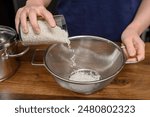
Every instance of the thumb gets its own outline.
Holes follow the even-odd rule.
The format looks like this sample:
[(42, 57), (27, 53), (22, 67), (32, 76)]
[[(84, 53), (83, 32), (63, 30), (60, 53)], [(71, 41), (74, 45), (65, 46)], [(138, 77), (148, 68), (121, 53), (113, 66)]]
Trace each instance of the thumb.
[(125, 45), (128, 55), (131, 57), (132, 57), (136, 55), (136, 50), (134, 46), (133, 40), (131, 39), (125, 39), (121, 42)]

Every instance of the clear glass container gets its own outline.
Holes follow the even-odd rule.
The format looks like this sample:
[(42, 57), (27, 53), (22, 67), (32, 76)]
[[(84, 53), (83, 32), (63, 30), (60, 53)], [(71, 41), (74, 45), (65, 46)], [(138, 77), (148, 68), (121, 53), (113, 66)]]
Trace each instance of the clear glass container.
[(70, 42), (68, 38), (68, 34), (67, 27), (65, 19), (63, 15), (54, 15), (54, 19), (56, 23), (56, 27), (52, 28), (51, 25), (50, 27), (46, 20), (39, 18), (38, 19), (38, 24), (40, 28), (40, 33), (38, 34), (36, 34), (32, 28), (31, 23), (30, 25), (30, 21), (27, 21), (28, 29), (29, 30), (27, 34), (23, 33), (21, 26), (20, 24), (19, 28), (19, 32), (20, 40), (23, 45), (37, 45), (46, 44), (63, 43), (67, 43), (69, 44)]

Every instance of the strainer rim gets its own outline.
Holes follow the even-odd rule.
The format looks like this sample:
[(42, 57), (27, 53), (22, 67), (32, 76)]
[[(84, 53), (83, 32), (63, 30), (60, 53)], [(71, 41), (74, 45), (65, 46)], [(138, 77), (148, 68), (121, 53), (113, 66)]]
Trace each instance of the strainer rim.
[(85, 81), (79, 82), (81, 81), (75, 81), (67, 79), (65, 79), (65, 78), (58, 75), (52, 70), (50, 69), (46, 63), (46, 56), (49, 50), (50, 52), (52, 48), (53, 49), (57, 44), (53, 44), (53, 45), (48, 47), (46, 51), (44, 56), (44, 60), (43, 61), (46, 68), (52, 75), (59, 79), (63, 81), (65, 81), (69, 83), (84, 85), (99, 83), (100, 83), (115, 77), (116, 75), (120, 73), (120, 72), (123, 68), (125, 64), (125, 55), (124, 55), (122, 50), (120, 46), (115, 43), (114, 42), (102, 37), (97, 36), (85, 35), (78, 35), (80, 36), (75, 36), (69, 37), (69, 40), (73, 40), (79, 38), (88, 37), (89, 39), (91, 38), (95, 40), (102, 40), (108, 43), (110, 43), (114, 45), (122, 52), (123, 58), (123, 62), (120, 67), (119, 69), (118, 67), (118, 71), (115, 72), (115, 73), (108, 77), (104, 79), (93, 81)]

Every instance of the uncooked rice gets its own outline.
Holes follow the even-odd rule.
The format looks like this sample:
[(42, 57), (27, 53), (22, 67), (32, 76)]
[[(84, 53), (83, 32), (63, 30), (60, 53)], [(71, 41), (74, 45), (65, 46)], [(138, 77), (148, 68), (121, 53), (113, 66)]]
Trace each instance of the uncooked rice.
[[(80, 71), (80, 69), (76, 71), (75, 71), (72, 73), (71, 74), (69, 78), (70, 81), (76, 81), (81, 83), (84, 82), (88, 82), (101, 80), (102, 78), (97, 72), (92, 70), (82, 69)], [(94, 90), (94, 89), (96, 85), (95, 83), (89, 85), (75, 84), (70, 83), (69, 86), (70, 89), (76, 92), (81, 93), (89, 94), (90, 92), (90, 91)]]
[(22, 28), (20, 28), (21, 32), (20, 30), (21, 33), (22, 43), (24, 45), (31, 45), (46, 44), (61, 43), (67, 43), (68, 45), (70, 44), (70, 40), (68, 39), (68, 35), (67, 30), (66, 32), (63, 28), (62, 30), (61, 27), (57, 26), (53, 28), (47, 25), (49, 24), (46, 21), (42, 20), (38, 20), (38, 24), (39, 24), (41, 30), (40, 34), (35, 34), (30, 23), (28, 22), (30, 21), (27, 22), (29, 31), (28, 32), (27, 34), (26, 34), (22, 32)]
[(69, 80), (78, 81), (84, 82), (84, 81), (88, 82), (86, 81), (95, 81), (100, 80), (101, 76), (98, 74), (93, 74), (93, 72), (91, 71), (87, 72), (86, 70), (86, 73), (83, 69), (83, 71), (79, 71), (75, 72), (72, 74), (71, 75), (69, 79)]

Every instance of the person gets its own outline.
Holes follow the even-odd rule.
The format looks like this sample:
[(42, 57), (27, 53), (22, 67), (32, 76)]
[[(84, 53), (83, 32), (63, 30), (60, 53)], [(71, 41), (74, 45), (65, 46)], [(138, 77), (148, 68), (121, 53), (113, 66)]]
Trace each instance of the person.
[[(65, 18), (67, 23), (67, 27), (69, 32), (69, 36), (84, 35), (89, 35), (100, 36), (111, 40), (116, 42), (119, 41), (124, 45), (124, 49), (123, 49), (126, 54), (128, 59), (127, 61), (130, 62), (135, 62), (144, 60), (145, 56), (145, 44), (141, 38), (140, 37), (140, 36), (145, 29), (150, 25), (150, 0), (130, 0), (126, 1), (118, 0), (85, 0), (87, 1), (81, 0), (57, 0), (56, 10), (58, 14), (63, 14)], [(24, 33), (28, 33), (27, 20), (28, 17), (30, 21), (32, 26), (35, 33), (40, 33), (40, 28), (37, 22), (37, 17), (41, 17), (45, 19), (51, 27), (55, 27), (56, 25), (55, 21), (51, 12), (46, 9), (46, 7), (53, 1), (51, 0), (27, 0), (26, 5), (21, 8), (18, 9), (15, 20), (16, 28), (18, 31), (18, 26), (20, 22)]]

